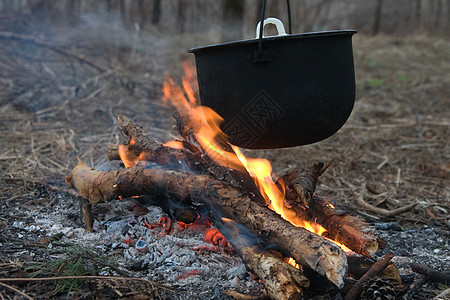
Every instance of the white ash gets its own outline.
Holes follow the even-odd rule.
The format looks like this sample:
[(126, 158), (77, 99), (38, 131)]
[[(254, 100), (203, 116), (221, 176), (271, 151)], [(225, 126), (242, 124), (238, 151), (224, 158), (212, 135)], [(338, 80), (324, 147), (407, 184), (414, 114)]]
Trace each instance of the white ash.
[[(45, 217), (40, 214), (32, 214), (33, 224), (19, 221), (13, 225), (22, 231), (33, 232), (39, 231), (43, 235), (51, 236), (60, 233), (64, 234), (63, 241), (91, 249), (99, 255), (107, 256), (120, 254), (117, 260), (117, 265), (126, 266), (134, 276), (144, 278), (162, 283), (175, 288), (180, 299), (226, 299), (230, 299), (221, 292), (231, 289), (248, 294), (260, 294), (263, 288), (261, 284), (250, 275), (242, 261), (233, 251), (204, 241), (205, 232), (187, 228), (183, 230), (173, 221), (173, 232), (169, 234), (164, 234), (164, 228), (156, 227), (152, 229), (143, 226), (144, 220), (151, 224), (157, 224), (160, 219), (167, 216), (158, 206), (145, 207), (151, 212), (143, 216), (137, 217), (131, 215), (119, 216), (112, 213), (113, 209), (105, 216), (109, 219), (98, 223), (98, 231), (91, 233), (68, 221), (66, 217), (62, 212), (63, 208), (48, 212)], [(146, 251), (138, 251), (135, 244), (125, 243), (127, 239), (136, 241), (142, 239), (140, 246), (145, 245)]]
[(387, 241), (387, 246), (384, 252), (390, 251), (395, 255), (392, 262), (396, 264), (402, 274), (409, 273), (413, 273), (409, 266), (411, 262), (424, 263), (430, 267), (437, 270), (446, 271), (450, 271), (450, 240), (443, 235), (440, 234), (433, 228), (425, 226), (414, 229), (410, 229), (405, 231), (393, 230), (379, 230), (380, 237)]

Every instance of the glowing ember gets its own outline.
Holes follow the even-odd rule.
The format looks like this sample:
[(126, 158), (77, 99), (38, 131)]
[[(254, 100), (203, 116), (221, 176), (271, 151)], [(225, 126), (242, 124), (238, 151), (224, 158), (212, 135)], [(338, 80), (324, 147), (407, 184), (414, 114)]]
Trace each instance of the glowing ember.
[(295, 259), (294, 259), (291, 257), (290, 256), (287, 262), (288, 263), (294, 267), (298, 269), (301, 268), (298, 266), (300, 265), (296, 263)]
[(173, 140), (174, 141), (169, 141), (163, 144), (163, 146), (177, 149), (181, 149), (183, 148), (183, 144), (182, 142)]
[[(195, 70), (191, 64), (183, 64), (185, 75), (182, 79), (182, 87), (177, 86), (172, 78), (168, 78), (165, 82), (163, 86), (164, 101), (169, 101), (183, 116), (187, 116), (187, 120), (182, 119), (193, 131), (194, 136), (208, 156), (214, 160), (217, 164), (230, 168), (239, 170), (243, 165), (254, 180), (260, 190), (262, 195), (269, 205), (269, 207), (295, 226), (304, 228), (321, 236), (327, 230), (319, 224), (308, 222), (298, 217), (294, 211), (286, 207), (284, 203), (284, 199), (285, 195), (284, 190), (279, 189), (272, 177), (272, 167), (269, 161), (265, 159), (261, 159), (247, 158), (238, 147), (230, 145), (235, 153), (222, 148), (217, 141), (222, 141), (226, 140), (226, 135), (221, 131), (220, 125), (224, 120), (214, 111), (208, 107), (200, 105), (195, 97), (198, 91)], [(165, 144), (169, 146), (180, 146), (174, 141)], [(347, 247), (336, 243), (346, 251)]]
[(220, 232), (218, 229), (208, 228), (205, 233), (204, 241), (212, 243), (212, 244), (220, 246), (224, 248), (231, 247), (231, 246), (226, 239)]

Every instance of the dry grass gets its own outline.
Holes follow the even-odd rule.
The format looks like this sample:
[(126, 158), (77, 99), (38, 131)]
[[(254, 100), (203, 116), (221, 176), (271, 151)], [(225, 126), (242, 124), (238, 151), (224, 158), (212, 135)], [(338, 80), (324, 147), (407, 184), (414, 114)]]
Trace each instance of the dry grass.
[[(413, 212), (401, 216), (399, 220), (410, 220), (414, 222), (426, 222), (434, 218), (441, 218), (448, 213), (449, 180), (449, 101), (450, 89), (449, 40), (422, 36), (416, 37), (356, 36), (354, 44), (357, 81), (357, 99), (353, 113), (346, 125), (334, 136), (317, 144), (296, 148), (259, 151), (249, 151), (250, 155), (267, 157), (272, 160), (276, 173), (280, 174), (291, 168), (304, 167), (315, 159), (334, 160), (333, 166), (322, 178), (319, 192), (360, 211), (356, 200), (364, 183), (368, 188), (367, 201), (374, 205), (391, 209), (415, 202), (420, 202)], [(145, 68), (138, 70), (134, 64), (118, 63), (112, 54), (107, 62), (106, 71), (101, 72), (66, 55), (32, 45), (40, 51), (32, 58), (22, 57), (30, 53), (21, 50), (28, 42), (19, 40), (4, 40), (1, 50), (4, 54), (0, 62), (4, 74), (0, 82), (2, 86), (0, 130), (1, 134), (0, 168), (5, 177), (22, 179), (26, 182), (33, 179), (62, 181), (62, 177), (73, 167), (77, 156), (95, 166), (106, 160), (105, 153), (107, 143), (117, 143), (120, 138), (115, 118), (120, 113), (131, 116), (161, 139), (171, 139), (171, 110), (163, 105), (159, 99), (164, 68), (159, 67), (148, 81), (141, 80), (151, 71)], [(9, 185), (2, 185), (2, 198), (8, 198)], [(89, 55), (89, 47), (78, 49), (82, 54)], [(138, 60), (151, 59), (144, 53)], [(30, 59), (29, 66), (23, 63), (26, 59)], [(10, 50), (16, 47), (18, 52)]]

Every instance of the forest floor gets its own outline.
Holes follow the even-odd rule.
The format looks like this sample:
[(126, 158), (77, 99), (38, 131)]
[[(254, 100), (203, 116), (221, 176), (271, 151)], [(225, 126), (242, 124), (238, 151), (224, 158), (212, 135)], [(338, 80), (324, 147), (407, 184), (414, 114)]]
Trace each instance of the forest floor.
[[(62, 204), (70, 206), (65, 217), (75, 226), (83, 227), (75, 214), (78, 199), (49, 190), (48, 184), (64, 188), (64, 178), (76, 164), (78, 157), (91, 166), (99, 166), (107, 160), (105, 153), (109, 143), (118, 143), (120, 138), (117, 115), (122, 114), (129, 116), (160, 140), (167, 141), (176, 137), (172, 115), (174, 109), (161, 101), (163, 80), (169, 71), (176, 78), (180, 77), (182, 60), (193, 60), (186, 52), (195, 37), (165, 37), (148, 31), (134, 34), (111, 32), (111, 28), (68, 27), (34, 23), (32, 18), (12, 16), (0, 21), (0, 241), (0, 277), (27, 277), (33, 264), (53, 260), (47, 242), (41, 239), (49, 233), (33, 234), (33, 230), (23, 233), (18, 222), (32, 224), (31, 211), (45, 216)], [(422, 257), (421, 263), (427, 263), (440, 270), (449, 271), (450, 199), (450, 39), (422, 34), (407, 36), (354, 36), (354, 51), (357, 91), (355, 106), (347, 123), (334, 136), (312, 145), (285, 149), (244, 151), (249, 157), (264, 157), (272, 162), (274, 173), (280, 175), (295, 167), (306, 167), (315, 160), (333, 160), (333, 164), (321, 178), (316, 194), (335, 199), (337, 204), (373, 223), (395, 222), (401, 226), (400, 231), (383, 231), (391, 251), (398, 257)], [(62, 286), (52, 282), (41, 283), (37, 282), (8, 283), (0, 281), (0, 295), (10, 298), (19, 294), (40, 298), (44, 290), (53, 292)], [(414, 299), (431, 299), (450, 287), (434, 285), (416, 294)], [(76, 297), (103, 298), (102, 292), (92, 294), (88, 285), (80, 285)], [(381, 211), (362, 206), (358, 201), (364, 186), (368, 189), (363, 200), (376, 207), (386, 209)], [(404, 213), (389, 215), (384, 213), (412, 203), (418, 204)], [(115, 298), (126, 293), (116, 286)], [(161, 291), (158, 286), (149, 286), (150, 293)], [(67, 296), (64, 285), (57, 295)], [(115, 289), (104, 283), (103, 289)]]

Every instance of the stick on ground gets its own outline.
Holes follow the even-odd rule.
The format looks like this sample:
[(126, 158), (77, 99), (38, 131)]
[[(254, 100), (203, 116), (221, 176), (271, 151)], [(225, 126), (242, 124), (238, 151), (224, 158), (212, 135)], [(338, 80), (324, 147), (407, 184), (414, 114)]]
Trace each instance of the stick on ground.
[(375, 263), (372, 266), (352, 287), (343, 300), (357, 300), (361, 293), (363, 285), (367, 283), (370, 279), (380, 274), (388, 265), (390, 261), (394, 256), (392, 253), (388, 252), (381, 258)]

